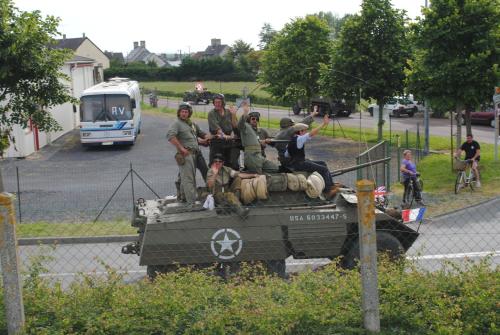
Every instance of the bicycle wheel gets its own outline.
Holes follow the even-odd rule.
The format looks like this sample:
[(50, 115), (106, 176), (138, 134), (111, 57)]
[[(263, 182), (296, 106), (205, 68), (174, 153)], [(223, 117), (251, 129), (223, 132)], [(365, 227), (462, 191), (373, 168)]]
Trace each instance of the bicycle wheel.
[(468, 183), (471, 190), (472, 191), (474, 191), (474, 184), (475, 182), (473, 176), (474, 176), (472, 170), (470, 170), (468, 175), (469, 177), (468, 176), (469, 183)]
[(412, 182), (410, 182), (408, 186), (407, 204), (407, 208), (409, 209), (413, 207), (412, 206), (414, 201), (414, 190)]
[(457, 195), (461, 188), (464, 188), (464, 173), (465, 172), (461, 171), (457, 174), (455, 185), (455, 195), (456, 193)]

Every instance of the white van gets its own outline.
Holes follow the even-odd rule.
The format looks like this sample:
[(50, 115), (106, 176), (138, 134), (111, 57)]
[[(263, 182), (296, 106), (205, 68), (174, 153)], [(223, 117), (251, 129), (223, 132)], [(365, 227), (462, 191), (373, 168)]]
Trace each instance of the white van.
[(98, 84), (83, 91), (80, 101), (80, 136), (82, 145), (111, 145), (122, 144), (133, 145), (141, 128), (141, 118), (140, 95), (139, 85), (137, 81), (133, 81), (126, 78), (111, 78), (109, 81)]

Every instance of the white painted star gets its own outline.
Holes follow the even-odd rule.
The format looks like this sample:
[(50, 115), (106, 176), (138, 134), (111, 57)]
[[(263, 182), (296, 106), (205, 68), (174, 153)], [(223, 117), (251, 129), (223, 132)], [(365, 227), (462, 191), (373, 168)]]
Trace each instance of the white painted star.
[(216, 241), (221, 247), (220, 251), (218, 252), (221, 253), (225, 251), (225, 250), (229, 250), (231, 253), (235, 253), (234, 252), (232, 245), (238, 241), (236, 240), (230, 240), (228, 237), (227, 232), (225, 232), (224, 238), (225, 239)]

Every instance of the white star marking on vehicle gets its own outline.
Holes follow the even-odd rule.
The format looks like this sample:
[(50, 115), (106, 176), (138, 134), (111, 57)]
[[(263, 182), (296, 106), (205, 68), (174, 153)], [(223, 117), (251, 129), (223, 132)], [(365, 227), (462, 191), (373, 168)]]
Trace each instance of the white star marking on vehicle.
[(243, 241), (241, 237), (237, 231), (233, 229), (227, 228), (223, 228), (215, 232), (212, 236), (210, 245), (212, 253), (218, 258), (223, 260), (227, 260), (235, 258), (241, 252), (243, 245)]
[(230, 240), (226, 232), (225, 234), (224, 234), (224, 238), (225, 239), (216, 241), (221, 247), (220, 251), (218, 252), (221, 253), (225, 251), (225, 250), (229, 250), (231, 253), (235, 253), (234, 252), (232, 245), (238, 241), (236, 240)]

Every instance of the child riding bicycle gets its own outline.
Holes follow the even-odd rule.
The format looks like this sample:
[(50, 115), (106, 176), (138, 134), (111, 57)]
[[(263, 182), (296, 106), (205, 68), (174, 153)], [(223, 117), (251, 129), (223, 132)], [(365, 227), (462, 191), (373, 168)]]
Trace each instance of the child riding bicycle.
[(410, 196), (410, 183), (413, 190), (413, 196), (418, 204), (423, 206), (424, 205), (421, 194), (420, 184), (417, 179), (420, 174), (416, 170), (416, 164), (412, 160), (412, 154), (411, 150), (403, 150), (403, 159), (400, 168), (402, 175), (402, 181), (404, 188), (403, 203), (406, 204), (409, 202)]

